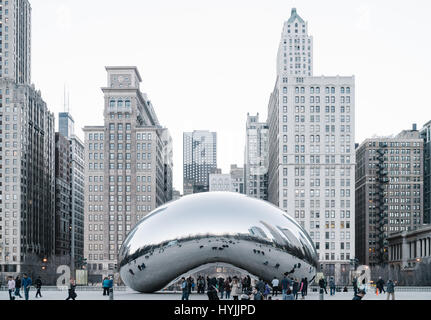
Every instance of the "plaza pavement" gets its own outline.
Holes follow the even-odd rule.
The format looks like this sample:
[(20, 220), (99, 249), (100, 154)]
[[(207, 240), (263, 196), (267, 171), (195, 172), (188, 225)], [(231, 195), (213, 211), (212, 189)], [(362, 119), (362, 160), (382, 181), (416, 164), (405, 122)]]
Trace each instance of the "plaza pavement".
[[(126, 290), (114, 292), (114, 300), (177, 300), (177, 301), (181, 300), (181, 294), (168, 293), (148, 294), (141, 294), (129, 289)], [(65, 300), (67, 296), (67, 291), (54, 290), (44, 291), (42, 287), (42, 298), (35, 298), (36, 290), (32, 288), (30, 292), (30, 300)], [(397, 300), (431, 300), (431, 292), (396, 292), (395, 295)], [(77, 300), (86, 300), (90, 301), (103, 300), (110, 300), (107, 296), (102, 296), (103, 290), (98, 291), (77, 291)], [(324, 300), (352, 300), (353, 296), (352, 291), (347, 293), (336, 293), (335, 296), (325, 295)], [(364, 297), (363, 301), (372, 300), (386, 300), (386, 296), (385, 294), (377, 296), (375, 293), (368, 292), (368, 294)], [(191, 294), (190, 300), (208, 300), (206, 295)], [(319, 300), (319, 294), (316, 292), (309, 292), (309, 294), (306, 298), (306, 300)], [(9, 300), (9, 296), (8, 291), (0, 291), (0, 300)], [(281, 294), (277, 297), (274, 297), (273, 300), (281, 300)], [(24, 301), (24, 299), (17, 298), (18, 301)], [(24, 296), (24, 294), (21, 290), (21, 295)]]

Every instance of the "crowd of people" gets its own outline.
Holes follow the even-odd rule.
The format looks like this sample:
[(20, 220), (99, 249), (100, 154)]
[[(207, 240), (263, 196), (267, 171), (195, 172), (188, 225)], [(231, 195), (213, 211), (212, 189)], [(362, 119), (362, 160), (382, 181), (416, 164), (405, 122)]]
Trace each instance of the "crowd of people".
[(281, 293), (283, 300), (292, 300), (305, 299), (308, 292), (308, 278), (299, 279), (295, 278), (290, 278), (286, 275), (281, 281), (275, 278), (269, 283), (262, 280), (252, 281), (251, 277), (247, 276), (243, 278), (238, 278), (237, 276), (224, 278), (212, 278), (200, 276), (195, 280), (191, 277), (181, 279), (182, 300), (189, 300), (190, 295), (196, 288), (197, 294), (203, 294), (207, 293), (209, 300), (272, 300), (273, 297), (277, 297)]

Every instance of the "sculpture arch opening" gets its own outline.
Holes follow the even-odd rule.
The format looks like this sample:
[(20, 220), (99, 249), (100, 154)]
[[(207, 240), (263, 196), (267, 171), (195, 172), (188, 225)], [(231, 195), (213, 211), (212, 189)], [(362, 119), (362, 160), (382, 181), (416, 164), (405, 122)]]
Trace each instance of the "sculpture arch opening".
[(312, 241), (300, 225), (283, 211), (267, 202), (233, 193), (214, 192), (198, 194), (184, 197), (159, 208), (139, 222), (126, 239), (120, 251), (119, 260), (120, 275), (125, 284), (138, 292), (152, 293), (162, 289), (180, 276), (202, 266), (214, 263), (224, 263), (246, 271), (269, 282), (275, 277), (280, 278), (286, 273), (295, 278), (314, 278), (318, 264), (318, 257)]

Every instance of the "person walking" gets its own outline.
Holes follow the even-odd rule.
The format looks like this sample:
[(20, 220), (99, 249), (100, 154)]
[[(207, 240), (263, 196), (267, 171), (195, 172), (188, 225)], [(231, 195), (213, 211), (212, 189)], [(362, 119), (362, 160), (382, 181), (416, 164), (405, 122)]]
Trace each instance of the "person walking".
[(330, 294), (331, 296), (335, 295), (336, 289), (335, 281), (334, 277), (331, 277), (329, 281), (330, 290)]
[(392, 300), (395, 300), (395, 282), (394, 284), (393, 280), (389, 279), (387, 283), (387, 300), (389, 300), (390, 296), (392, 296)]
[(15, 294), (13, 295), (18, 296), (21, 298), (23, 298), (20, 293), (21, 285), (22, 287), (22, 282), (19, 276), (17, 276), (15, 280)]
[(15, 298), (13, 294), (15, 290), (15, 282), (13, 278), (13, 277), (9, 276), (11, 277), (8, 277), (8, 289), (10, 300), (15, 300)]
[(273, 280), (272, 279), (272, 284), (273, 296), (277, 296), (279, 291), (279, 281), (275, 276)]
[(41, 299), (42, 298), (41, 291), (42, 283), (41, 278), (40, 276), (36, 279), (35, 284), (37, 290), (35, 298), (38, 298), (39, 295)]
[(103, 296), (107, 296), (108, 295), (109, 297), (109, 281), (108, 277), (105, 277), (102, 283), (103, 291)]
[(263, 295), (265, 300), (268, 300), (266, 299), (271, 298), (270, 296), (271, 292), (271, 288), (268, 283), (265, 283), (265, 287)]
[(25, 300), (29, 300), (29, 294), (30, 288), (32, 284), (32, 281), (30, 277), (26, 274), (23, 275), (22, 286), (24, 290)]
[(232, 285), (232, 289), (231, 294), (233, 298), (233, 300), (239, 300), (239, 296), (241, 292), (241, 286), (237, 278), (235, 276), (233, 279)]
[(69, 282), (68, 294), (68, 298), (67, 296), (66, 300), (71, 300), (69, 299), (75, 300), (77, 296), (76, 292), (75, 291), (76, 287), (76, 283), (74, 279), (72, 277)]
[(386, 292), (384, 288), (384, 285), (385, 283), (381, 276), (379, 276), (379, 278), (377, 282), (376, 281), (376, 286), (379, 292), (379, 294), (383, 293), (387, 293)]
[(225, 283), (224, 284), (225, 296), (226, 300), (230, 300), (231, 293), (232, 289), (232, 285), (230, 279), (226, 279)]

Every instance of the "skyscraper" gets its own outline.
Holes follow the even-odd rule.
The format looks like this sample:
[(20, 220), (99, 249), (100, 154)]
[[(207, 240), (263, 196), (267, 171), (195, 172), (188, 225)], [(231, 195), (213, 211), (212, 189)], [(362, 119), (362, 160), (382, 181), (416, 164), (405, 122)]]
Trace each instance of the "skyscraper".
[(0, 272), (11, 273), (22, 272), (39, 273), (42, 259), (53, 256), (55, 249), (54, 221), (55, 209), (55, 160), (55, 131), (54, 116), (48, 109), (39, 92), (31, 85), (30, 72), (31, 10), (29, 2), (25, 0), (2, 1), (0, 20), (0, 26), (2, 45), (0, 52), (1, 65), (0, 70), (0, 121), (2, 125), (0, 153), (2, 161), (2, 173), (0, 177), (0, 209), (2, 216), (0, 223)]
[[(56, 247), (56, 254), (67, 255), (70, 259), (71, 266), (75, 269), (82, 266), (84, 257), (84, 190), (85, 186), (84, 169), (84, 145), (80, 139), (75, 135), (74, 120), (69, 112), (64, 112), (59, 114), (59, 131), (56, 135), (56, 177), (57, 181), (56, 194), (56, 199), (62, 199), (60, 203), (56, 202), (56, 239), (63, 238), (68, 239), (68, 246), (61, 249)], [(61, 176), (66, 176), (66, 173), (62, 173), (61, 167), (68, 170), (67, 175), (67, 187)], [(63, 159), (67, 159), (67, 165), (60, 166)], [(62, 194), (67, 189), (68, 191), (68, 197)], [(59, 150), (67, 147), (67, 151), (61, 151)], [(68, 206), (68, 211), (64, 210)]]
[(387, 137), (367, 139), (357, 148), (356, 187), (356, 256), (361, 264), (370, 265), (382, 265), (388, 263), (388, 237), (392, 234), (407, 231), (414, 231), (422, 226), (423, 218), (423, 148), (424, 142), (416, 128), (402, 132), (395, 137)]
[(184, 195), (209, 191), (209, 175), (216, 172), (217, 166), (217, 135), (215, 132), (203, 131), (196, 131), (192, 132), (186, 132), (183, 136), (183, 173)]
[(327, 276), (335, 276), (337, 282), (343, 283), (348, 282), (349, 260), (354, 257), (355, 240), (354, 227), (355, 190), (354, 185), (355, 151), (355, 77), (327, 76), (313, 76), (313, 38), (308, 33), (308, 25), (298, 14), (296, 9), (292, 9), (291, 17), (284, 24), (277, 60), (277, 80), (268, 106), (269, 148), (268, 190), (269, 201), (280, 207), (297, 220), (309, 233), (314, 242), (320, 258), (322, 270)]
[(252, 197), (264, 200), (268, 200), (268, 150), (269, 146), (268, 141), (268, 135), (269, 129), (266, 122), (259, 122), (259, 113), (255, 116), (251, 116), (247, 114), (246, 135), (245, 158), (244, 171), (245, 169), (245, 194)]
[[(108, 86), (102, 89), (105, 97), (104, 126), (88, 126), (84, 128), (85, 136), (85, 175), (87, 182), (85, 193), (85, 245), (84, 254), (88, 261), (88, 269), (91, 274), (101, 276), (116, 273), (117, 257), (120, 248), (127, 235), (138, 222), (153, 210), (169, 200), (167, 196), (171, 191), (165, 189), (172, 186), (172, 175), (165, 176), (165, 172), (170, 172), (171, 162), (170, 136), (166, 129), (161, 127), (151, 102), (146, 95), (140, 91), (141, 77), (136, 67), (106, 67), (108, 78)], [(165, 167), (165, 158), (168, 162)]]
[(9, 79), (17, 84), (31, 84), (31, 7), (28, 0), (10, 0), (8, 1), (2, 1), (0, 19), (0, 31), (2, 35), (2, 49), (0, 52), (0, 79)]

